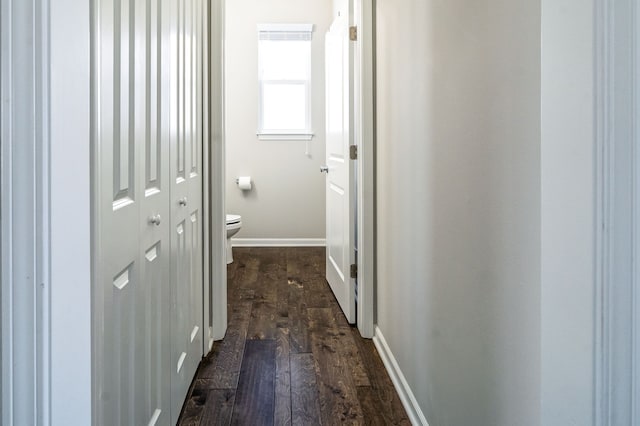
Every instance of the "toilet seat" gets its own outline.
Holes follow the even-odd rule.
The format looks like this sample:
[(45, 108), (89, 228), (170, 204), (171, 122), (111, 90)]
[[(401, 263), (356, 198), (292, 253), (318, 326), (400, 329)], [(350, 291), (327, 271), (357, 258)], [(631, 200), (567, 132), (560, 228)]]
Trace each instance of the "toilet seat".
[(226, 225), (231, 225), (235, 224), (240, 223), (241, 219), (241, 217), (240, 215), (228, 214), (226, 216)]

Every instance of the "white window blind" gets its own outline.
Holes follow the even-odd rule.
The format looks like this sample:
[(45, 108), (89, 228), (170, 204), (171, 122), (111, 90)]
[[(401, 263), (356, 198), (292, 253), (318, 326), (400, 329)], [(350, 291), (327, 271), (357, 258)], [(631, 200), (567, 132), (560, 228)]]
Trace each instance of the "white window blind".
[(258, 136), (262, 139), (295, 139), (308, 140), (312, 138), (311, 121), (311, 53), (312, 25), (304, 24), (267, 24), (258, 26), (258, 71), (260, 91)]

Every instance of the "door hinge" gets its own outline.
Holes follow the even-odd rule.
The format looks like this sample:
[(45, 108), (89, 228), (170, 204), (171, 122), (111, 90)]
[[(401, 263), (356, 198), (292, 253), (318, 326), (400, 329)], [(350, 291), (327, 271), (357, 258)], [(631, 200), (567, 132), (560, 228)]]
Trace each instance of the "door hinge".
[(357, 264), (351, 264), (350, 267), (350, 277), (355, 279), (356, 277), (357, 279), (357, 274), (358, 270), (357, 268)]
[(350, 26), (349, 29), (349, 37), (351, 41), (357, 41), (357, 26)]
[(357, 158), (357, 145), (350, 145), (350, 159), (352, 160), (356, 160)]

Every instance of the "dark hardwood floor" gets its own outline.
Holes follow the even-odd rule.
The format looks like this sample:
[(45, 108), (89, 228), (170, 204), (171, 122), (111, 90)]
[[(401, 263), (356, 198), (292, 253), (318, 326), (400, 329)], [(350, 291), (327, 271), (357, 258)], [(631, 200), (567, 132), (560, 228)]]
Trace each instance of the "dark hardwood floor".
[(339, 425), (346, 424), (381, 425), (410, 424), (402, 405), (371, 340), (361, 338), (357, 329), (347, 323), (325, 279), (325, 254), (323, 248), (234, 248), (234, 262), (228, 266), (228, 330), (224, 340), (214, 344), (212, 350), (200, 365), (179, 419), (179, 425)]

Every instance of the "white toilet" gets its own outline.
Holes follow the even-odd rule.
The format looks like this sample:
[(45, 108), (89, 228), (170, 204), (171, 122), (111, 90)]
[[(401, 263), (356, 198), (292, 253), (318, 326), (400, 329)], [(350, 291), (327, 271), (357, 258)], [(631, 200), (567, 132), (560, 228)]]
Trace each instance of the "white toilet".
[(241, 228), (242, 224), (240, 215), (228, 214), (226, 216), (226, 223), (227, 245), (227, 264), (233, 263), (232, 246), (231, 239)]

